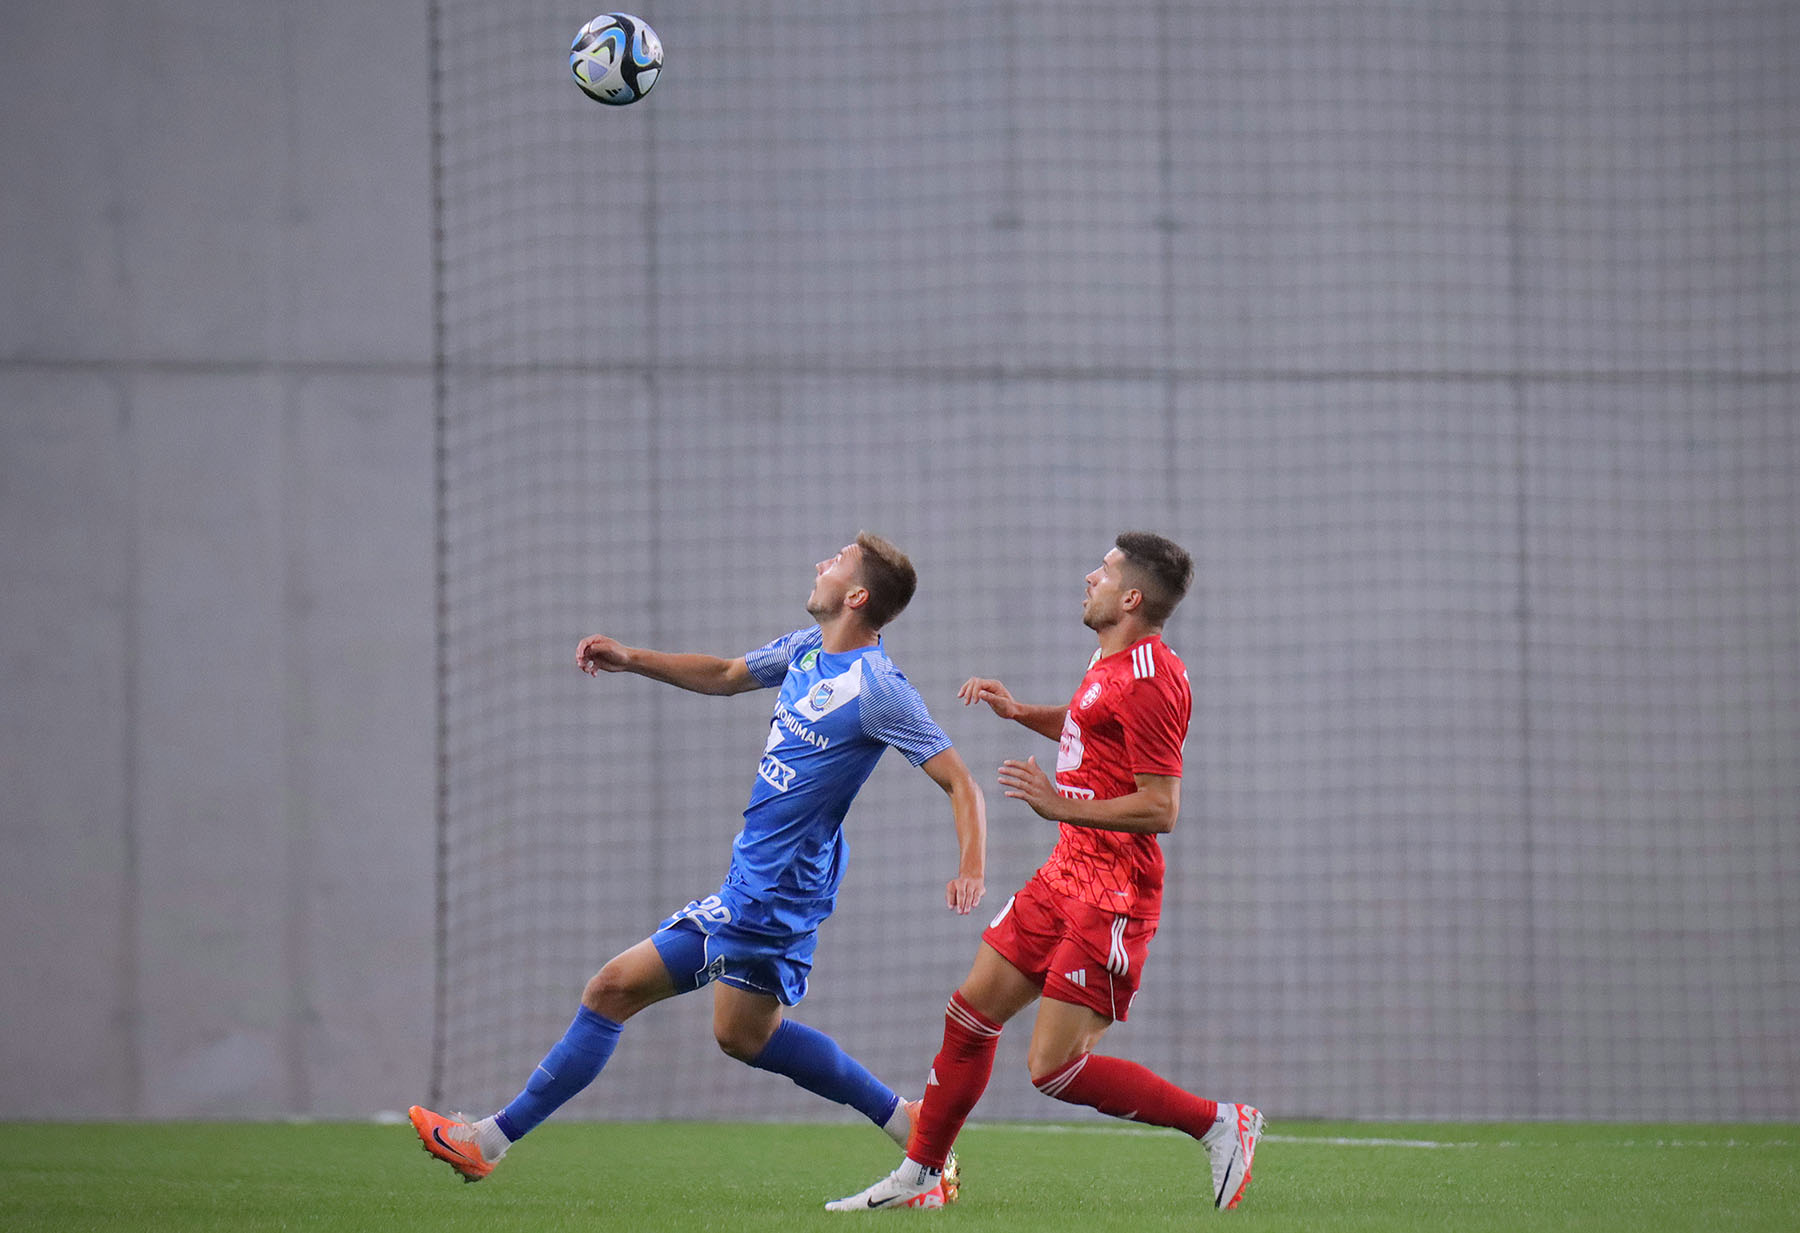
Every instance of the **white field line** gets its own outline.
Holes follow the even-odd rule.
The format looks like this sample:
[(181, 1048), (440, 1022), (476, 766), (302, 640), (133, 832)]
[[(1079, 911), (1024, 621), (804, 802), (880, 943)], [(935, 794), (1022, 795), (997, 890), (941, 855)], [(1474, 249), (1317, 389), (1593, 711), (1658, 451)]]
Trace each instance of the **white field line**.
[[(1285, 1143), (1356, 1147), (1395, 1147), (1425, 1149), (1474, 1148), (1484, 1145), (1474, 1142), (1454, 1142), (1393, 1138), (1314, 1137), (1265, 1134), (1262, 1140)], [(1515, 1146), (1515, 1144), (1501, 1142), (1492, 1146)]]
[[(1476, 1142), (1380, 1137), (1282, 1135), (1273, 1133), (1263, 1135), (1261, 1141), (1289, 1144), (1363, 1148), (1386, 1147), (1435, 1150), (1489, 1147), (1512, 1148), (1527, 1146), (1519, 1141)], [(1153, 1137), (1181, 1135), (1177, 1130), (1157, 1127), (1113, 1125), (1092, 1126), (1019, 1123), (971, 1123), (973, 1127), (986, 1131), (1037, 1134), (1091, 1134)], [(1793, 1146), (1791, 1141), (1783, 1139), (1754, 1140), (1730, 1139), (1630, 1139), (1582, 1145), (1633, 1148), (1687, 1149), (1700, 1148), (1760, 1148)], [(1547, 1141), (1528, 1146), (1557, 1147), (1563, 1145)]]
[[(1148, 1137), (1180, 1136), (1182, 1132), (1160, 1127), (1111, 1125), (1079, 1126), (1075, 1125), (1012, 1123), (972, 1123), (971, 1127), (989, 1131), (1010, 1131), (1032, 1134), (1091, 1134)], [(1420, 1148), (1476, 1147), (1481, 1144), (1386, 1138), (1334, 1138), (1264, 1134), (1261, 1141), (1268, 1142), (1315, 1144), (1342, 1146), (1390, 1146)]]

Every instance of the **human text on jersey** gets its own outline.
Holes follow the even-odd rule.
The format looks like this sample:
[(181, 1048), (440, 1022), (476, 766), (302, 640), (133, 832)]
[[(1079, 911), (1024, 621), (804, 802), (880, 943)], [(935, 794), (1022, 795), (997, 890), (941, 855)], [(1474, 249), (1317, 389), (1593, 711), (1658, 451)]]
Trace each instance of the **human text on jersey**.
[(809, 727), (782, 702), (778, 700), (775, 707), (774, 721), (798, 739), (817, 749), (823, 750), (830, 746), (831, 738), (815, 731)]

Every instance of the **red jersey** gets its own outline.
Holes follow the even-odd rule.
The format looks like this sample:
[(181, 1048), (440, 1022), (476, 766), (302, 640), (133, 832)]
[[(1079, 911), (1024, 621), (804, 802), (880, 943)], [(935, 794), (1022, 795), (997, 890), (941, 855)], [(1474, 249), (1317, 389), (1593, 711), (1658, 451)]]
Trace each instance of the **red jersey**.
[[(1155, 635), (1103, 659), (1097, 653), (1070, 704), (1063, 725), (1054, 782), (1061, 795), (1077, 799), (1114, 799), (1136, 791), (1135, 773), (1180, 777), (1183, 749), (1192, 711), (1191, 690), (1183, 662)], [(1116, 915), (1155, 920), (1160, 913), (1164, 863), (1157, 837), (1064, 824), (1053, 852), (1038, 874), (1053, 890)]]

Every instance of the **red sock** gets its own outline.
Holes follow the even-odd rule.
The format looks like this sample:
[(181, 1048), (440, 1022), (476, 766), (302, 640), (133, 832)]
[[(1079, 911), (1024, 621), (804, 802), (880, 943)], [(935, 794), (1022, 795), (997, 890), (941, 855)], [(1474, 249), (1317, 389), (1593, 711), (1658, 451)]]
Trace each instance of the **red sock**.
[(1053, 1073), (1034, 1082), (1040, 1091), (1062, 1101), (1093, 1107), (1108, 1115), (1180, 1130), (1198, 1139), (1211, 1128), (1217, 1116), (1217, 1101), (1198, 1098), (1132, 1061), (1085, 1053)]
[(985, 1089), (990, 1077), (1001, 1027), (973, 1008), (958, 992), (953, 994), (947, 1010), (942, 1048), (934, 1060), (921, 1111), (907, 1149), (908, 1157), (919, 1164), (941, 1169), (960, 1130)]

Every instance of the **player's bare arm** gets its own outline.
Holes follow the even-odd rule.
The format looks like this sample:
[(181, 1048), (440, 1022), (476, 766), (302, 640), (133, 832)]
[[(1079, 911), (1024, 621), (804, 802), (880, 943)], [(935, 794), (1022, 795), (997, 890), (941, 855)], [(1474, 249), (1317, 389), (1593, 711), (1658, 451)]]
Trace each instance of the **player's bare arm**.
[(979, 904), (985, 892), (986, 817), (984, 796), (959, 753), (950, 747), (927, 759), (920, 767), (950, 796), (959, 849), (958, 875), (946, 885), (946, 906), (965, 916)]
[(716, 695), (731, 695), (759, 688), (744, 658), (728, 659), (704, 654), (664, 652), (627, 646), (605, 635), (594, 635), (583, 639), (577, 648), (576, 665), (589, 674), (629, 672), (698, 693)]
[(1133, 833), (1166, 834), (1173, 830), (1179, 811), (1180, 777), (1135, 773), (1136, 790), (1124, 796), (1101, 800), (1072, 799), (1057, 792), (1050, 776), (1031, 757), (1023, 761), (1007, 760), (1000, 765), (999, 780), (1006, 796), (1026, 802), (1038, 815), (1049, 820), (1096, 829)]
[(1067, 705), (1055, 706), (1030, 705), (1018, 702), (1002, 682), (988, 678), (972, 677), (959, 689), (959, 696), (967, 706), (985, 702), (997, 716), (1014, 721), (1052, 740), (1059, 740), (1067, 709)]

